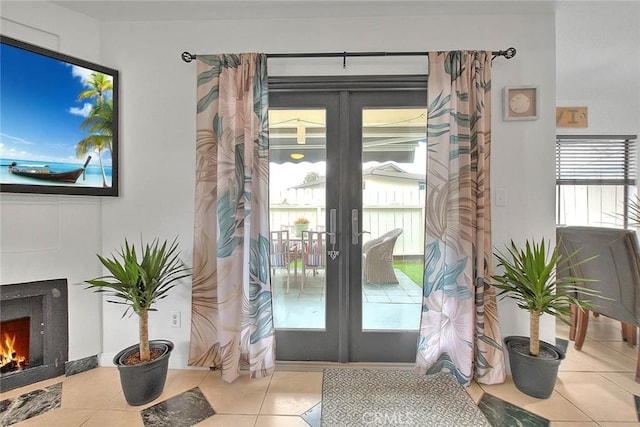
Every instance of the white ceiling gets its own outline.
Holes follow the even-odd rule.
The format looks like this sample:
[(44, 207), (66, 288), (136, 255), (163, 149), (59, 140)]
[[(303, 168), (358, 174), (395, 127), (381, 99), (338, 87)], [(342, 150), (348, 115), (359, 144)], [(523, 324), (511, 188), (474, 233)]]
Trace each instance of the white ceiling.
[(567, 0), (497, 0), (493, 1), (477, 0), (401, 0), (397, 1), (381, 0), (346, 0), (340, 1), (328, 0), (131, 0), (56, 0), (51, 2), (103, 22), (116, 21), (157, 21), (276, 18), (339, 17), (397, 16), (451, 13), (478, 14), (505, 14), (517, 12), (544, 13), (552, 9), (557, 2)]

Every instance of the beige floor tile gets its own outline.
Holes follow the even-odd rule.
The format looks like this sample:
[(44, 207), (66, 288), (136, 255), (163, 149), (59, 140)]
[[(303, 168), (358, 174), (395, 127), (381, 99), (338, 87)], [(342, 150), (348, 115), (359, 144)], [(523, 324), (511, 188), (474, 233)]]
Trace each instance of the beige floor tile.
[(599, 425), (598, 423), (592, 422), (574, 422), (568, 421), (570, 422), (562, 421), (553, 421), (550, 423), (550, 427), (598, 427)]
[(614, 373), (602, 372), (599, 374), (608, 380), (629, 392), (631, 394), (640, 396), (640, 384), (635, 381), (635, 372)]
[(323, 374), (320, 372), (284, 372), (278, 371), (274, 373), (262, 407), (260, 414), (285, 415), (301, 415), (321, 401), (322, 397), (322, 378)]
[(12, 425), (12, 427), (34, 427), (38, 426), (55, 427), (76, 427), (83, 426), (86, 421), (95, 413), (95, 410), (87, 409), (71, 409), (59, 408), (46, 413)]
[(555, 390), (588, 415), (594, 421), (637, 421), (637, 414), (634, 399), (632, 394), (597, 373), (587, 372), (583, 373), (571, 372), (560, 372)]
[(561, 363), (559, 367), (559, 372), (590, 372), (594, 370), (595, 366), (591, 364), (591, 355), (584, 352), (580, 352), (573, 348), (573, 343), (570, 343), (566, 353), (566, 358)]
[(575, 421), (584, 422), (589, 420), (587, 415), (569, 401), (557, 393), (555, 391), (552, 396), (548, 399), (539, 400), (535, 402), (527, 404), (522, 408), (539, 415), (550, 420), (565, 421)]
[(479, 402), (482, 397), (484, 393), (484, 391), (478, 383), (474, 381), (472, 381), (469, 387), (465, 388), (467, 392), (476, 404)]
[(117, 394), (121, 393), (119, 374), (116, 368), (105, 368), (93, 369), (82, 373), (67, 377), (63, 383), (62, 394), (62, 407), (72, 409), (101, 409), (107, 407), (109, 403)]
[(590, 420), (586, 414), (558, 393), (554, 392), (548, 399), (540, 399), (529, 396), (517, 390), (509, 375), (505, 384), (491, 385), (482, 385), (484, 391), (526, 410), (550, 420), (574, 421), (579, 422)]
[(569, 346), (566, 359), (562, 363), (559, 369), (561, 372), (570, 371), (580, 371), (617, 372), (635, 372), (636, 368), (636, 362), (635, 358), (627, 356), (617, 351), (612, 351), (611, 347), (603, 345), (601, 342), (589, 341), (584, 343), (581, 351), (576, 350), (572, 345)]
[(194, 427), (254, 427), (255, 423), (256, 423), (257, 415), (231, 415), (217, 414), (195, 425)]
[(621, 340), (621, 322), (602, 316), (597, 317), (590, 316), (587, 329), (587, 339), (592, 340)]
[(144, 427), (142, 417), (139, 411), (128, 411), (106, 410), (99, 410), (81, 427), (103, 427), (107, 426), (112, 427)]
[(163, 389), (163, 394), (167, 393), (170, 397), (198, 386), (208, 375), (210, 371), (208, 370), (192, 370), (169, 370), (168, 372), (164, 390)]
[(299, 372), (277, 371), (273, 375), (268, 392), (292, 392), (290, 391), (316, 393), (322, 391), (322, 386), (323, 372)]
[(285, 416), (263, 415), (259, 415), (256, 422), (255, 427), (309, 427), (309, 424), (302, 418), (298, 416)]
[(216, 371), (208, 374), (199, 386), (201, 391), (210, 403), (216, 413), (223, 414), (242, 414), (247, 415), (259, 413), (271, 379), (271, 377), (256, 379), (250, 379), (248, 373), (244, 373), (232, 383), (228, 383), (222, 380), (220, 373)]
[(151, 406), (160, 401), (159, 398), (157, 401), (155, 400), (147, 404), (138, 406), (132, 406), (127, 403), (124, 393), (120, 390), (106, 405), (105, 408), (109, 410), (120, 411), (133, 411), (137, 412), (150, 406)]
[(42, 381), (35, 384), (32, 384), (20, 387), (1, 393), (0, 394), (0, 401), (3, 400), (13, 398), (32, 391), (50, 386), (64, 381), (67, 377), (63, 376), (59, 376), (54, 378)]
[(621, 353), (635, 361), (638, 355), (638, 351), (637, 346), (631, 346), (627, 343), (620, 340), (614, 341), (598, 341), (604, 346), (610, 348), (617, 352)]
[(597, 424), (601, 427), (636, 427), (640, 426), (640, 422), (601, 422)]

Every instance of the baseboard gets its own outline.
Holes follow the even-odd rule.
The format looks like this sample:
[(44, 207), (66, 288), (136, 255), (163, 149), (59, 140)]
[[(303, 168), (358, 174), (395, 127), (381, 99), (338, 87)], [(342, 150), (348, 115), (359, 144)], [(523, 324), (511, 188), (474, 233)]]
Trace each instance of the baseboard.
[(73, 375), (93, 369), (98, 367), (98, 356), (96, 355), (95, 355), (72, 361), (65, 362), (65, 375), (69, 376)]
[(340, 369), (376, 369), (383, 370), (387, 369), (392, 370), (411, 370), (415, 368), (415, 363), (385, 362), (349, 362), (345, 363), (335, 362), (311, 361), (276, 361), (276, 370), (287, 371), (300, 371), (305, 372), (322, 371), (327, 368)]
[[(415, 368), (415, 363), (383, 362), (351, 362), (347, 363), (331, 362), (305, 361), (276, 361), (276, 370), (283, 371), (294, 371), (307, 372), (322, 371), (326, 368), (363, 369), (372, 369), (411, 370)], [(178, 357), (172, 355), (169, 362), (169, 369), (194, 370), (208, 370), (208, 367), (200, 367), (188, 366), (188, 359), (183, 357)], [(115, 353), (104, 353), (99, 356), (99, 365), (103, 367), (114, 367), (113, 360)], [(241, 371), (249, 368), (241, 367)]]

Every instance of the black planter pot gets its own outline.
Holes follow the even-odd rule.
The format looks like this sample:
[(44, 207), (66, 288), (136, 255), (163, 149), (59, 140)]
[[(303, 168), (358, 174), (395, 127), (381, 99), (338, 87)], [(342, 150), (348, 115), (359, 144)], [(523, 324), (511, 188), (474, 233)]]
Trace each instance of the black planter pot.
[(540, 356), (534, 357), (529, 354), (529, 337), (519, 336), (510, 336), (503, 339), (508, 352), (511, 371), (514, 383), (517, 389), (526, 394), (533, 397), (545, 399), (551, 396), (556, 382), (559, 365), (565, 357), (565, 353), (557, 347), (540, 340)]
[(136, 365), (126, 365), (122, 362), (131, 354), (136, 352), (140, 349), (138, 344), (129, 347), (121, 351), (114, 357), (113, 362), (118, 368), (120, 375), (121, 384), (127, 403), (132, 406), (137, 406), (145, 404), (155, 399), (162, 393), (165, 383), (167, 374), (169, 358), (174, 346), (172, 342), (165, 340), (154, 340), (150, 342), (150, 349), (158, 349), (163, 352), (159, 357), (147, 363)]

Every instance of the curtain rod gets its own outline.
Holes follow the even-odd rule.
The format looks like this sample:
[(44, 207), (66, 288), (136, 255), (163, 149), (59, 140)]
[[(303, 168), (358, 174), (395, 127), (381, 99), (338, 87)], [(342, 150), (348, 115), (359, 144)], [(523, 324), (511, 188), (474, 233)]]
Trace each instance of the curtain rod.
[[(306, 53), (282, 53), (266, 54), (267, 58), (318, 58), (341, 57), (343, 58), (343, 68), (346, 67), (346, 57), (369, 57), (392, 56), (427, 56), (429, 52), (348, 52), (334, 52), (314, 53), (310, 52)], [(499, 56), (503, 56), (507, 59), (513, 58), (516, 54), (516, 50), (513, 46), (505, 50), (495, 51), (492, 52), (494, 59)], [(188, 63), (197, 58), (197, 55), (185, 51), (181, 54), (182, 60)]]

